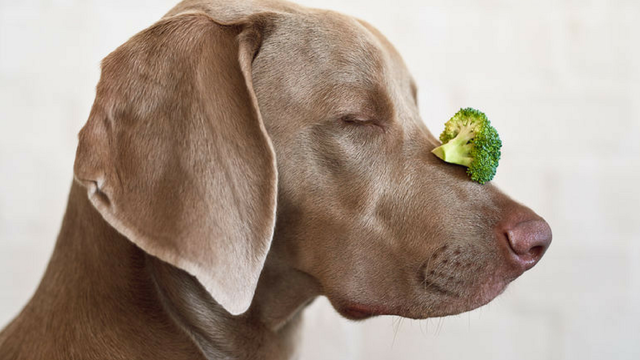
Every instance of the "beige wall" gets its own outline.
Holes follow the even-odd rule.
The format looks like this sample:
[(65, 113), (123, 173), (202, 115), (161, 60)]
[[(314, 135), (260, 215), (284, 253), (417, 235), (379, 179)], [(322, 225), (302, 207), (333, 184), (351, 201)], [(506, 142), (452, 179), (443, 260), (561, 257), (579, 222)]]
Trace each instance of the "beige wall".
[[(474, 106), (486, 111), (504, 140), (503, 157), (495, 182), (508, 193), (546, 217), (554, 230), (554, 243), (540, 265), (522, 277), (492, 304), (471, 313), (443, 319), (414, 321), (385, 317), (358, 323), (342, 320), (322, 298), (308, 310), (303, 359), (640, 359), (640, 131), (640, 1), (498, 1), (411, 0), (381, 1), (303, 0), (306, 5), (329, 8), (355, 15), (374, 24), (397, 46), (419, 84), (422, 117), (435, 134), (443, 122), (462, 106)], [(71, 180), (77, 133), (88, 115), (99, 73), (98, 61), (126, 39), (159, 18), (175, 3), (167, 0), (60, 0), (54, 1), (0, 0), (0, 327), (12, 318), (33, 293), (53, 248)]]

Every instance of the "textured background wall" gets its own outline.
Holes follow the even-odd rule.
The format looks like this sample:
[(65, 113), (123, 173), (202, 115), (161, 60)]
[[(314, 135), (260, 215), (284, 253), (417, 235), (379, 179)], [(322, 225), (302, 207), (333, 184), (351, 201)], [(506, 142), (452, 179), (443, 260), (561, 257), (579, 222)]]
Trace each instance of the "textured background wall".
[[(495, 302), (474, 312), (448, 318), (416, 321), (385, 317), (354, 324), (339, 317), (325, 299), (318, 299), (308, 311), (302, 359), (640, 359), (640, 46), (640, 31), (637, 23), (640, 7), (639, 1), (570, 0), (502, 1), (498, 0), (460, 1), (409, 0), (377, 1), (302, 0), (302, 4), (339, 10), (363, 18), (378, 27), (398, 48), (419, 84), (422, 118), (436, 134), (444, 121), (462, 106), (474, 106), (486, 111), (504, 140), (503, 158), (495, 182), (506, 192), (544, 216), (554, 229), (554, 244), (540, 264), (513, 284)], [(72, 176), (77, 133), (88, 116), (99, 74), (99, 61), (129, 37), (158, 19), (175, 3), (169, 0), (56, 0), (0, 0), (0, 327), (7, 323), (31, 296), (40, 279), (54, 245)]]

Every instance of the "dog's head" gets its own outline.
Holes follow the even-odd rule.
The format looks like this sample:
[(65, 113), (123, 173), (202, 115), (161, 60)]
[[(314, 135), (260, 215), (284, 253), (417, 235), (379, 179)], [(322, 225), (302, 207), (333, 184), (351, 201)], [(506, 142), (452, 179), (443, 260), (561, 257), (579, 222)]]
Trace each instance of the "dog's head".
[(377, 30), (362, 21), (332, 12), (308, 9), (285, 3), (226, 4), (221, 1), (185, 1), (157, 23), (132, 38), (106, 58), (90, 119), (81, 132), (75, 167), (75, 178), (88, 188), (91, 201), (109, 223), (145, 251), (194, 275), (219, 304), (235, 315), (249, 308), (268, 251), (276, 252), (279, 260), (316, 280), (339, 313), (355, 319), (382, 313), (418, 318), (454, 314), (481, 306), (499, 294), (507, 284), (538, 261), (552, 240), (549, 226), (531, 210), (512, 201), (491, 184), (481, 185), (470, 181), (461, 167), (446, 164), (429, 153), (438, 143), (419, 118), (416, 97), (416, 86), (397, 51)]

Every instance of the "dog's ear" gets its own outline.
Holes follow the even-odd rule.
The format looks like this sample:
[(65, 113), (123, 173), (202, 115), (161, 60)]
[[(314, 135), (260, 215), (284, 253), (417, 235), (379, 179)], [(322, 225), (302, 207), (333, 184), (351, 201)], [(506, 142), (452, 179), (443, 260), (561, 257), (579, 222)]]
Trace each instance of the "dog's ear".
[(219, 304), (233, 315), (244, 313), (250, 305), (272, 238), (275, 222), (277, 179), (275, 154), (261, 118), (251, 79), (251, 64), (268, 24), (264, 17), (250, 17), (237, 24), (219, 24), (205, 14), (191, 13), (166, 18), (135, 36), (104, 59), (95, 101), (88, 121), (80, 133), (74, 171), (76, 180), (87, 188), (90, 200), (108, 223), (146, 252), (195, 276)]

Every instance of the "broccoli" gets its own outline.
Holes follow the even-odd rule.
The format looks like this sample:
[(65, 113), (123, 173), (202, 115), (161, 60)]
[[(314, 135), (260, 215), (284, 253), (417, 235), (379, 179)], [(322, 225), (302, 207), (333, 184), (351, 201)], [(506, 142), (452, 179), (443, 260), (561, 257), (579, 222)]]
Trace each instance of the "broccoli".
[(500, 150), (502, 144), (496, 129), (491, 125), (485, 114), (472, 108), (465, 108), (456, 113), (450, 120), (445, 123), (445, 129), (439, 137), (443, 144), (431, 151), (438, 157), (446, 162), (467, 166), (467, 173), (473, 181), (483, 184), (494, 178), (501, 154)]

